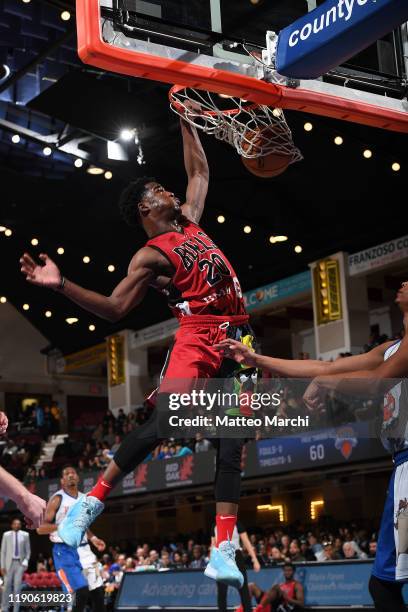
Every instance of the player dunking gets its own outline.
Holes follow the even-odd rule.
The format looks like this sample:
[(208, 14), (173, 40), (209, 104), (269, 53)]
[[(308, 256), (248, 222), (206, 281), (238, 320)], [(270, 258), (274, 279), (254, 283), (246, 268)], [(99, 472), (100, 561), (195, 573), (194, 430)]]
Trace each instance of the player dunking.
[[(141, 224), (148, 237), (147, 244), (136, 253), (130, 263), (127, 277), (119, 283), (110, 296), (105, 296), (83, 288), (63, 277), (55, 263), (45, 254), (40, 255), (43, 265), (39, 265), (26, 253), (21, 259), (21, 270), (29, 282), (59, 291), (86, 310), (111, 321), (117, 321), (142, 302), (149, 285), (166, 294), (172, 310), (181, 323), (167, 364), (163, 382), (180, 379), (207, 379), (220, 376), (221, 364), (225, 376), (225, 362), (236, 369), (236, 363), (223, 358), (212, 346), (228, 337), (238, 340), (252, 336), (238, 279), (230, 263), (222, 252), (197, 224), (201, 217), (207, 192), (209, 175), (207, 161), (196, 130), (185, 121), (181, 120), (185, 167), (188, 179), (186, 202), (182, 205), (174, 195), (153, 178), (142, 178), (132, 181), (123, 193), (119, 204), (123, 216), (130, 225)], [(215, 441), (217, 448), (215, 487), (217, 538), (206, 573), (217, 580), (239, 588), (243, 585), (243, 578), (235, 563), (235, 550), (230, 541), (236, 523), (240, 490), (240, 463), (243, 441), (238, 439), (220, 439)], [(148, 422), (127, 436), (102, 477), (91, 491), (74, 506), (59, 528), (59, 535), (68, 544), (77, 548), (85, 531), (104, 508), (104, 501), (114, 486), (152, 451), (158, 442), (156, 409)]]

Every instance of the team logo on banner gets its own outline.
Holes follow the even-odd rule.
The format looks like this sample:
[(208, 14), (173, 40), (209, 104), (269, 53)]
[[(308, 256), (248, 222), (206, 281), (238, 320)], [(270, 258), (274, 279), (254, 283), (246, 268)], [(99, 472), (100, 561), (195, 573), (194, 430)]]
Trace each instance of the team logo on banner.
[(194, 465), (194, 455), (187, 455), (183, 460), (180, 466), (179, 474), (180, 476), (180, 480), (183, 481), (190, 479), (192, 477)]
[(358, 441), (354, 429), (351, 427), (344, 427), (336, 431), (335, 448), (340, 451), (344, 458), (347, 460), (349, 459), (351, 455), (353, 450), (357, 445)]
[(145, 463), (140, 465), (134, 473), (134, 483), (136, 488), (140, 488), (145, 486), (147, 484), (148, 472), (148, 465), (149, 464)]

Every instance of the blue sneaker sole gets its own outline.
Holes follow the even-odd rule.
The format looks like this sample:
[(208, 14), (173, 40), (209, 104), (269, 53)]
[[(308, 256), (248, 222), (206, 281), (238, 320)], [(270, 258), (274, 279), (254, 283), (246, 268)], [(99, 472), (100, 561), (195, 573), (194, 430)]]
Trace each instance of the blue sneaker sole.
[(208, 565), (204, 572), (204, 574), (208, 577), (226, 585), (234, 588), (241, 589), (244, 582), (243, 578), (241, 579), (238, 577), (224, 577), (220, 576), (218, 572), (213, 568)]

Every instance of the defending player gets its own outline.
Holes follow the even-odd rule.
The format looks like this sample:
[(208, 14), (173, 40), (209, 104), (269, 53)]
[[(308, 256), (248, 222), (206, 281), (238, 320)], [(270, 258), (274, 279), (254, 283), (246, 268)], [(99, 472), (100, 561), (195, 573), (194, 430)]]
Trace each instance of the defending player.
[(85, 495), (78, 490), (79, 477), (74, 467), (67, 466), (62, 469), (60, 482), (61, 487), (50, 499), (47, 505), (44, 522), (36, 531), (41, 535), (49, 535), (53, 546), (53, 558), (57, 574), (63, 586), (64, 591), (71, 594), (75, 593), (75, 604), (72, 612), (82, 612), (85, 608), (88, 598), (92, 600), (93, 608), (99, 612), (104, 610), (104, 591), (103, 582), (97, 571), (97, 560), (89, 545), (88, 540), (101, 552), (105, 550), (106, 546), (104, 541), (98, 538), (88, 529), (78, 547), (70, 547), (64, 543), (58, 534), (58, 527), (71, 507)]

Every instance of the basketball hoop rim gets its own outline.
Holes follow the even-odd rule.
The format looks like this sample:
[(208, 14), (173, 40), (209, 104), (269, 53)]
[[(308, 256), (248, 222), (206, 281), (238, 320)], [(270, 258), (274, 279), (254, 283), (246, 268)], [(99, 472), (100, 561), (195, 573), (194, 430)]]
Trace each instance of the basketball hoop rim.
[[(169, 100), (171, 105), (174, 105), (175, 108), (181, 112), (182, 108), (186, 108), (173, 96), (183, 90), (194, 89), (194, 88), (188, 86), (175, 84), (171, 87), (168, 94)], [(237, 107), (238, 108), (214, 111), (203, 110), (202, 113), (203, 115), (211, 117), (215, 117), (222, 114), (229, 116), (237, 115), (241, 112), (241, 108)], [(251, 103), (244, 109), (252, 110), (260, 106), (260, 104), (255, 103)], [(200, 114), (193, 111), (188, 111), (192, 114), (197, 114), (198, 117)], [(202, 90), (208, 93), (214, 93), (207, 90)], [(228, 96), (233, 98), (235, 96)]]

